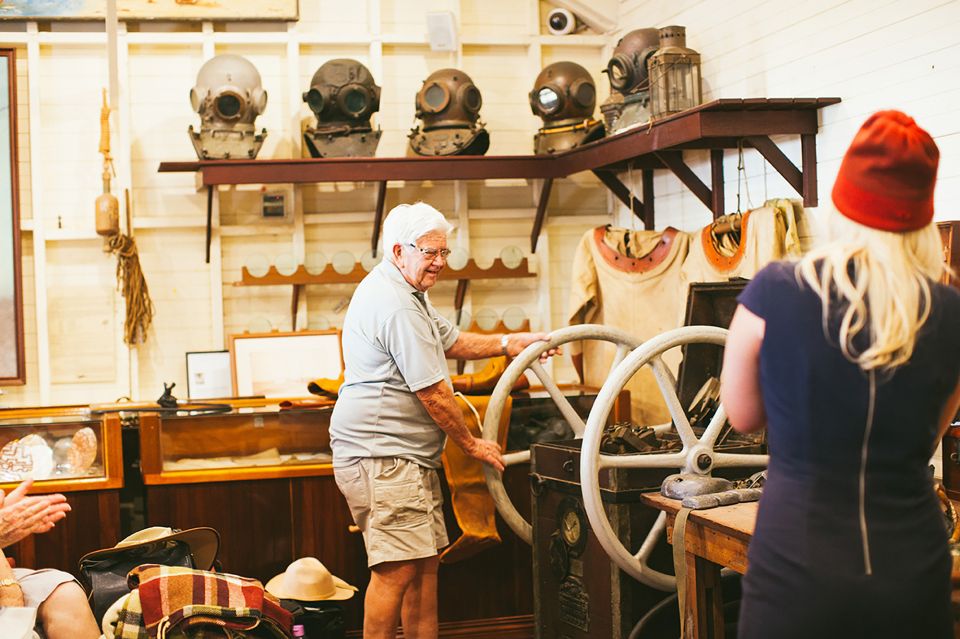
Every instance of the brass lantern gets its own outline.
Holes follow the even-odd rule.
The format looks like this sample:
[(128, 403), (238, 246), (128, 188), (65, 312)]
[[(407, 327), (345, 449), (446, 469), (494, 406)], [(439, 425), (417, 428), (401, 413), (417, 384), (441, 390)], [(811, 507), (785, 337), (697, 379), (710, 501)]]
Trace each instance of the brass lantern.
[(650, 100), (651, 118), (658, 119), (700, 105), (702, 99), (701, 72), (701, 58), (699, 53), (686, 47), (685, 27), (673, 25), (659, 29), (660, 47), (648, 60), (648, 72), (650, 87)]

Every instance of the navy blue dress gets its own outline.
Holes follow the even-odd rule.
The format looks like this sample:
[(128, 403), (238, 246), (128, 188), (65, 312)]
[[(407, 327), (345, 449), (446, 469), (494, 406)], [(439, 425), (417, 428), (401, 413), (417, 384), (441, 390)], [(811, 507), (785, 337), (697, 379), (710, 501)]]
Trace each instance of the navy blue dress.
[[(835, 638), (952, 638), (950, 604), (950, 559), (945, 528), (928, 469), (940, 414), (960, 375), (960, 292), (939, 284), (934, 285), (931, 315), (922, 328), (911, 361), (885, 377), (867, 375), (844, 357), (834, 339), (832, 344), (823, 335), (820, 298), (796, 278), (793, 263), (775, 263), (764, 268), (739, 296), (738, 301), (766, 322), (760, 357), (760, 382), (767, 419), (770, 462), (754, 535), (748, 551), (749, 568), (744, 580), (738, 636), (743, 639)], [(871, 416), (871, 385), (875, 399)]]

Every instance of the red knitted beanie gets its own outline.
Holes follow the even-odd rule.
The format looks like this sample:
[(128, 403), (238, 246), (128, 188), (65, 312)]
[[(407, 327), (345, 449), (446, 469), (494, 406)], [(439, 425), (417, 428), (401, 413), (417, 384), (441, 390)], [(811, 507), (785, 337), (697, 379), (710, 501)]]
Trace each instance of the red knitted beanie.
[(843, 215), (865, 226), (887, 231), (902, 232), (920, 229), (930, 223), (933, 217), (933, 200), (939, 156), (939, 150), (930, 135), (918, 126), (912, 118), (898, 110), (879, 111), (869, 117), (859, 130), (844, 157), (832, 191), (833, 203)]

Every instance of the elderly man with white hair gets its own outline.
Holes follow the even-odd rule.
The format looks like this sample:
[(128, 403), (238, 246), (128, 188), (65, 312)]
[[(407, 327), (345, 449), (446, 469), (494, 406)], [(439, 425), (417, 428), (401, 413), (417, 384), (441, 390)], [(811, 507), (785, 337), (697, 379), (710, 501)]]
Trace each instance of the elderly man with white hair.
[(365, 277), (354, 293), (344, 321), (342, 336), (345, 372), (330, 426), (335, 478), (364, 537), (372, 577), (365, 596), (364, 638), (395, 638), (398, 621), (402, 623), (405, 636), (426, 639), (437, 636), (437, 574), (439, 550), (448, 544), (441, 506), (442, 499), (437, 471), (447, 435), (467, 454), (502, 471), (504, 462), (498, 444), (471, 435), (455, 401), (445, 359), (481, 359), (504, 354), (514, 356), (535, 341), (548, 339), (545, 333), (490, 335), (462, 332), (434, 309), (426, 293), (436, 283), (448, 257), (447, 235), (453, 228), (440, 212), (423, 202), (392, 208), (383, 225), (384, 260)]

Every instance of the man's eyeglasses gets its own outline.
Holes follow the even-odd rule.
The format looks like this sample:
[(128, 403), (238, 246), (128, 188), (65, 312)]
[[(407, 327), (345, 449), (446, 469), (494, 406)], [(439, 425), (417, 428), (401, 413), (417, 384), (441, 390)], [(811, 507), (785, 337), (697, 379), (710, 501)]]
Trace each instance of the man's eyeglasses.
[(425, 247), (419, 247), (413, 244), (408, 244), (408, 246), (417, 250), (424, 256), (431, 260), (435, 260), (439, 254), (439, 256), (446, 260), (451, 253), (451, 249), (445, 248), (441, 249)]

